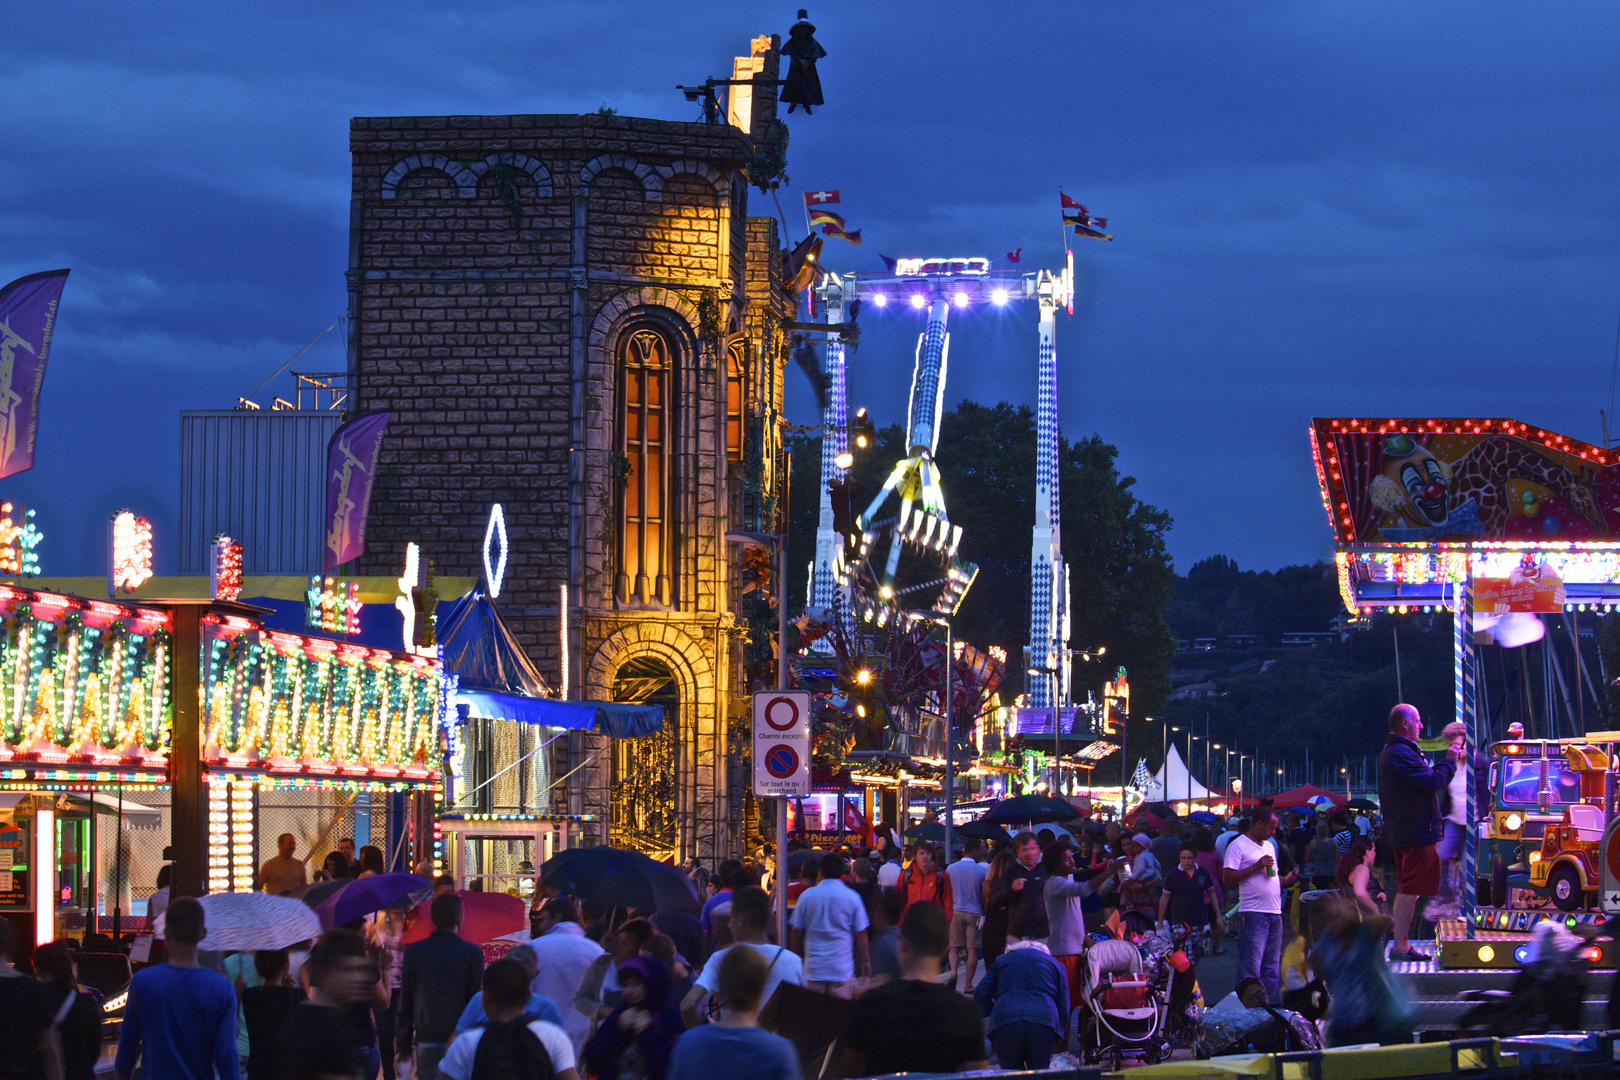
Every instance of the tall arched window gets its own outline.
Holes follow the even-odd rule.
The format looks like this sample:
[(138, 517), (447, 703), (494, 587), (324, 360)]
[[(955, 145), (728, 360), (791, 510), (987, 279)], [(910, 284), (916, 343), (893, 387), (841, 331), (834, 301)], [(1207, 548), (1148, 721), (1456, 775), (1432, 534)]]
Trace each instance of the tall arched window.
[(669, 606), (673, 592), (672, 445), (674, 351), (666, 337), (656, 329), (638, 328), (624, 337), (620, 347), (619, 414), (621, 489), (619, 525), (617, 592), (621, 602), (636, 598), (644, 604), (655, 601)]
[(742, 341), (733, 341), (728, 349), (728, 362), (726, 386), (726, 445), (728, 461), (739, 462), (744, 459), (744, 427), (746, 407), (746, 372), (745, 347)]

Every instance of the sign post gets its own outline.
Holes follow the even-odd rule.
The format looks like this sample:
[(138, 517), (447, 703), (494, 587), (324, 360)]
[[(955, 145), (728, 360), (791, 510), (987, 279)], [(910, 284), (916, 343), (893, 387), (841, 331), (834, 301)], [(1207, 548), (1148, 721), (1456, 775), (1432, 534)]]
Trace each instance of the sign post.
[(786, 868), (787, 798), (810, 794), (810, 732), (811, 694), (800, 691), (777, 690), (756, 692), (753, 696), (753, 742), (754, 792), (756, 797), (777, 799), (776, 891), (779, 944), (786, 946)]

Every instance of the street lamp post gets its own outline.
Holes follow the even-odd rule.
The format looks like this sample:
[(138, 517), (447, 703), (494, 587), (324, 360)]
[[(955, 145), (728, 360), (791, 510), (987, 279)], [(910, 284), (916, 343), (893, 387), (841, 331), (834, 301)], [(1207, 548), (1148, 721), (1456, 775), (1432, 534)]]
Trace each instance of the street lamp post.
[(1211, 787), (1211, 750), (1220, 748), (1206, 738), (1206, 764), (1205, 783), (1206, 791), (1205, 808), (1206, 812), (1212, 812), (1213, 798)]
[(1058, 679), (1059, 669), (1032, 666), (1027, 668), (1027, 675), (1043, 676), (1052, 678), (1052, 692), (1049, 699), (1052, 703), (1054, 730), (1054, 754), (1051, 772), (1050, 788), (1055, 798), (1060, 785), (1059, 776), (1061, 753), (1061, 708), (1059, 697), (1061, 685)]
[(1166, 719), (1162, 740), (1162, 750), (1161, 754), (1163, 779), (1161, 786), (1161, 799), (1167, 803), (1172, 797), (1172, 793), (1169, 787), (1170, 777), (1168, 767), (1168, 736), (1170, 732), (1175, 731), (1180, 732), (1180, 728), (1170, 725)]
[(916, 610), (907, 612), (909, 618), (930, 622), (944, 627), (946, 635), (945, 668), (942, 684), (942, 709), (944, 724), (944, 774), (943, 789), (944, 811), (944, 864), (949, 866), (952, 848), (954, 788), (954, 751), (952, 734), (954, 703), (954, 654), (953, 627), (949, 616), (932, 610)]
[[(787, 619), (788, 496), (791, 479), (791, 459), (789, 455), (783, 474), (779, 516), (779, 532), (772, 534), (737, 531), (725, 533), (727, 541), (756, 544), (769, 550), (774, 544), (777, 564), (775, 588), (778, 612), (777, 627), (777, 690), (784, 693), (789, 687), (787, 641)], [(776, 904), (778, 941), (787, 941), (787, 883), (788, 865), (786, 848), (787, 836), (788, 798), (776, 798), (776, 864), (773, 883)], [(840, 818), (843, 809), (840, 796)]]
[(1186, 760), (1185, 762), (1187, 777), (1186, 789), (1187, 793), (1187, 810), (1191, 812), (1193, 799), (1191, 793), (1192, 781), (1190, 768), (1193, 757), (1193, 742), (1195, 738), (1189, 724)]

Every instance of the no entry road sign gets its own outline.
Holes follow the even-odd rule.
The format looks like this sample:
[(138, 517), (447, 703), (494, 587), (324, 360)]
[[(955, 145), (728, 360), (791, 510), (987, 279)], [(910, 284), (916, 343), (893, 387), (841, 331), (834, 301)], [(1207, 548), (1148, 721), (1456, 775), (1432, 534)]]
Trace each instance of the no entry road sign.
[(753, 694), (754, 744), (754, 794), (761, 797), (803, 796), (810, 793), (810, 727), (811, 695), (805, 692), (766, 691)]

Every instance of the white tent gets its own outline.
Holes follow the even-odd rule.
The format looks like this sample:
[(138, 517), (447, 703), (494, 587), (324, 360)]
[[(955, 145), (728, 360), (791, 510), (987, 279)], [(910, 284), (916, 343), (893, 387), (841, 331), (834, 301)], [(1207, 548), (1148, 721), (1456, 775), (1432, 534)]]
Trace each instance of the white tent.
[(1212, 794), (1204, 785), (1193, 779), (1176, 746), (1172, 743), (1168, 748), (1168, 757), (1158, 773), (1151, 778), (1147, 786), (1148, 801), (1159, 801), (1172, 802), (1208, 799)]

